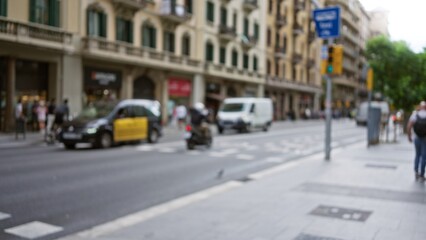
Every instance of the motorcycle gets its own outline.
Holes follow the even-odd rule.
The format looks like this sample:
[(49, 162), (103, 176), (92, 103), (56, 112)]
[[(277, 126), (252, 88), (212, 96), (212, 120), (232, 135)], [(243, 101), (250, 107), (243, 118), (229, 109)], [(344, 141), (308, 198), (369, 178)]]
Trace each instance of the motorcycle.
[(213, 140), (212, 136), (211, 131), (208, 127), (207, 129), (208, 133), (208, 137), (204, 136), (203, 135), (200, 130), (196, 128), (191, 125), (187, 125), (184, 137), (186, 141), (188, 150), (193, 150), (197, 146), (205, 146), (208, 148), (210, 148), (212, 144)]

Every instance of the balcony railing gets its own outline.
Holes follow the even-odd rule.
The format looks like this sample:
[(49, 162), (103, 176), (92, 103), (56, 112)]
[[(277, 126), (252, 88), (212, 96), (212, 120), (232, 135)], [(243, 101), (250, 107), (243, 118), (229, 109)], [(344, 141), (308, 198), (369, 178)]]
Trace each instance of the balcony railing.
[(231, 78), (240, 81), (242, 80), (252, 82), (258, 82), (263, 80), (263, 75), (255, 71), (251, 71), (244, 69), (238, 69), (234, 67), (231, 67), (219, 64), (215, 64), (210, 62), (206, 64), (206, 73), (212, 75), (227, 78)]
[(281, 15), (277, 15), (276, 18), (276, 24), (278, 27), (282, 27), (286, 25), (287, 23), (286, 17)]
[(301, 1), (297, 0), (295, 2), (295, 10), (298, 11), (303, 11), (305, 9), (305, 5), (304, 2), (299, 2)]
[(285, 58), (286, 56), (286, 49), (283, 47), (276, 47), (275, 50), (275, 57), (278, 58)]
[(229, 27), (224, 25), (220, 25), (219, 27), (219, 31), (220, 37), (224, 40), (230, 41), (234, 39), (237, 35), (235, 29), (233, 27)]
[(17, 21), (13, 21), (5, 18), (0, 17), (0, 39), (8, 41), (23, 43), (29, 43), (40, 46), (44, 47), (53, 48), (57, 48), (72, 47), (72, 43), (73, 35), (57, 28), (37, 24), (27, 23), (22, 23)]
[(254, 36), (244, 36), (243, 35), (242, 40), (243, 47), (247, 48), (251, 48), (255, 47), (258, 41)]
[(292, 58), (292, 62), (296, 64), (301, 62), (303, 58), (301, 54), (297, 53), (294, 53)]
[(160, 52), (147, 48), (134, 46), (134, 45), (122, 42), (113, 42), (98, 38), (83, 38), (83, 49), (86, 54), (94, 54), (99, 56), (97, 57), (114, 58), (119, 59), (122, 61), (127, 61), (130, 63), (141, 63), (153, 66), (157, 66), (167, 68), (199, 72), (202, 71), (202, 65), (200, 61), (190, 59), (184, 56), (179, 56), (172, 53)]
[(316, 63), (314, 59), (309, 59), (307, 64), (308, 68), (312, 68), (315, 67), (315, 63)]
[(253, 11), (257, 9), (258, 7), (258, 5), (257, 0), (244, 0), (243, 3), (243, 8), (247, 11)]
[(303, 34), (303, 26), (299, 25), (301, 24), (295, 23), (293, 27), (294, 33), (297, 34)]
[(308, 92), (315, 93), (319, 93), (322, 91), (320, 86), (314, 83), (305, 83), (292, 81), (285, 79), (274, 77), (268, 76), (266, 79), (266, 85), (270, 87), (288, 89), (298, 91)]
[(163, 2), (163, 3), (162, 7), (160, 11), (160, 15), (166, 20), (177, 23), (182, 23), (190, 19), (192, 15), (188, 13), (186, 7), (182, 5), (175, 5), (171, 4), (168, 2)]
[(150, 3), (154, 3), (154, 0), (112, 0), (113, 3), (119, 5), (121, 5), (135, 9), (135, 10), (143, 8), (148, 4)]
[(309, 31), (308, 39), (309, 43), (310, 43), (314, 42), (317, 38), (316, 33), (311, 31), (310, 33)]

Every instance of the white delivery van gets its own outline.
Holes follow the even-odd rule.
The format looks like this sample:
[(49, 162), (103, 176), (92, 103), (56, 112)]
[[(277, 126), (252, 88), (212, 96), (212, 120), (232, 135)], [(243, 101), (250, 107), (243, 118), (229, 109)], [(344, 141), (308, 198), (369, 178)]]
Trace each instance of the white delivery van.
[(219, 133), (223, 133), (224, 130), (229, 129), (234, 129), (240, 132), (247, 131), (251, 131), (256, 128), (262, 129), (266, 132), (271, 125), (273, 118), (273, 105), (271, 99), (267, 98), (228, 98), (224, 100), (224, 101), (218, 113), (217, 118), (217, 125)]
[[(357, 125), (367, 125), (368, 113), (368, 102), (362, 102), (359, 107), (357, 111), (356, 120)], [(371, 107), (378, 108), (382, 109), (381, 110), (381, 119), (382, 123), (386, 123), (389, 117), (390, 112), (389, 105), (386, 101), (372, 101), (371, 103)]]

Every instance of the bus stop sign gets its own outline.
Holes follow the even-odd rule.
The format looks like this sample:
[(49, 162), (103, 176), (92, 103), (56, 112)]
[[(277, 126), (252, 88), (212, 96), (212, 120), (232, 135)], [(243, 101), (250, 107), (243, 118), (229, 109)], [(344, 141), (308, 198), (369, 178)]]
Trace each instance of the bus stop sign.
[(313, 11), (313, 16), (316, 26), (316, 31), (318, 35), (319, 38), (328, 39), (332, 38), (336, 38), (340, 36), (340, 27), (341, 23), (340, 14), (340, 8), (338, 7), (331, 7), (327, 8), (317, 9)]

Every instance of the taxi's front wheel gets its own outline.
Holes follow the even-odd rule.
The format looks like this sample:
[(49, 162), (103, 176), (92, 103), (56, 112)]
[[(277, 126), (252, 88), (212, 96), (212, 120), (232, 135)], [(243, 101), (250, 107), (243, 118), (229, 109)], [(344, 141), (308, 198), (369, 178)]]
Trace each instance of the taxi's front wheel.
[(149, 143), (157, 143), (159, 138), (159, 134), (157, 130), (156, 129), (152, 129), (149, 133), (148, 140)]
[(96, 145), (97, 148), (108, 148), (112, 146), (112, 138), (111, 134), (107, 132), (103, 132), (99, 137), (97, 142)]

